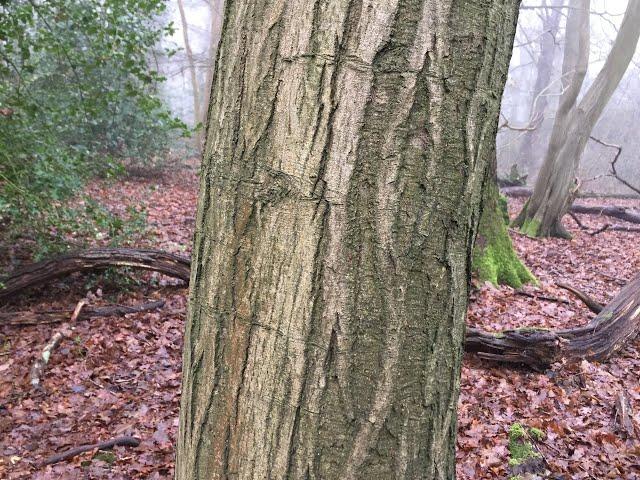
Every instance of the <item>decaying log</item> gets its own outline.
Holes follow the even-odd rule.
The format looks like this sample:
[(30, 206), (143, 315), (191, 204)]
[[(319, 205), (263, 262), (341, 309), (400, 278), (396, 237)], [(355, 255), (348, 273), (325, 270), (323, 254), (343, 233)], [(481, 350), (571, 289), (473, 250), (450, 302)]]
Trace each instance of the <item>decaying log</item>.
[(43, 461), (41, 465), (43, 466), (56, 463), (67, 460), (83, 453), (93, 450), (107, 450), (112, 448), (115, 446), (123, 446), (136, 447), (140, 445), (140, 440), (134, 437), (124, 436), (126, 437), (120, 437), (106, 441), (92, 444), (84, 445), (70, 449), (64, 452), (52, 456)]
[[(73, 311), (70, 310), (47, 310), (43, 311), (36, 311), (0, 312), (0, 325), (26, 326), (30, 325), (59, 323), (67, 320)], [(137, 313), (159, 309), (165, 305), (164, 301), (160, 300), (131, 306), (123, 305), (116, 305), (97, 307), (85, 306), (78, 316), (77, 321), (85, 320), (96, 317), (122, 316), (133, 313)]]
[(186, 257), (156, 250), (144, 249), (109, 248), (80, 251), (64, 255), (29, 265), (5, 277), (0, 279), (0, 285), (4, 286), (0, 291), (0, 300), (6, 299), (29, 287), (41, 285), (55, 278), (61, 277), (75, 272), (96, 270), (114, 266), (121, 266), (154, 271), (189, 282), (190, 260)]
[(602, 361), (607, 360), (628, 342), (636, 337), (640, 331), (640, 274), (627, 284), (605, 307), (594, 319), (585, 326), (571, 329), (560, 330), (556, 333), (569, 340), (566, 350), (566, 358), (586, 358), (591, 360)]
[[(577, 214), (586, 214), (611, 217), (631, 223), (640, 224), (640, 211), (620, 206), (608, 206), (604, 205), (592, 206), (572, 204), (569, 213), (576, 221), (581, 228), (585, 228), (574, 215)], [(531, 196), (534, 191), (529, 187), (506, 187), (499, 190), (504, 195), (516, 198), (527, 198)], [(624, 231), (636, 231), (632, 229)]]
[[(529, 198), (533, 193), (533, 188), (525, 186), (500, 186), (500, 193), (505, 196), (515, 198)], [(620, 193), (613, 194), (586, 192), (578, 192), (576, 196), (579, 198), (601, 198), (624, 199), (638, 199), (638, 194), (618, 194)]]
[(602, 311), (590, 322), (584, 326), (554, 331), (528, 328), (512, 330), (496, 333), (484, 332), (468, 327), (465, 345), (465, 350), (478, 353), (481, 357), (497, 361), (526, 364), (532, 368), (542, 370), (563, 359), (570, 361), (585, 359), (595, 361), (606, 361), (631, 340), (637, 337), (640, 332), (640, 274), (626, 285)]
[(530, 197), (533, 193), (533, 189), (531, 187), (521, 186), (509, 186), (507, 187), (500, 188), (500, 193), (508, 197), (519, 198), (526, 198)]
[(536, 370), (544, 370), (550, 365), (560, 360), (561, 345), (565, 341), (558, 335), (551, 331), (527, 328), (492, 333), (480, 330), (469, 326), (466, 330), (465, 343), (465, 351), (475, 353), (482, 358), (502, 362), (524, 364)]

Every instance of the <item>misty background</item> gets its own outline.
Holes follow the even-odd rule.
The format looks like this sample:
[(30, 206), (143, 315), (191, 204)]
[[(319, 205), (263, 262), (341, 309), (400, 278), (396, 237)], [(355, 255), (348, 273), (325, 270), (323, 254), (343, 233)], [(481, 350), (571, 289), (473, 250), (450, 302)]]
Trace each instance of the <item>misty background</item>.
[[(497, 143), (499, 177), (526, 176), (527, 185), (533, 185), (545, 154), (562, 86), (560, 81), (567, 14), (567, 2), (560, 0), (529, 0), (522, 3), (509, 73), (503, 100)], [(170, 0), (164, 17), (158, 21), (172, 21), (176, 31), (159, 45), (157, 63), (159, 70), (167, 79), (161, 88), (162, 95), (174, 113), (192, 127), (204, 122), (209, 89), (221, 28), (224, 0)], [(617, 165), (619, 176), (632, 181), (640, 176), (640, 138), (637, 133), (640, 119), (640, 53), (636, 52), (635, 56), (591, 135), (606, 143), (620, 146), (622, 150)], [(592, 0), (590, 22), (590, 52), (589, 69), (579, 99), (584, 95), (602, 67), (614, 41), (627, 5), (627, 0)], [(605, 194), (633, 194), (630, 190), (607, 174), (617, 149), (604, 146), (591, 140), (580, 163), (579, 178), (582, 192)], [(161, 54), (166, 48), (178, 50), (171, 58)], [(195, 135), (192, 140), (195, 148), (202, 137)]]

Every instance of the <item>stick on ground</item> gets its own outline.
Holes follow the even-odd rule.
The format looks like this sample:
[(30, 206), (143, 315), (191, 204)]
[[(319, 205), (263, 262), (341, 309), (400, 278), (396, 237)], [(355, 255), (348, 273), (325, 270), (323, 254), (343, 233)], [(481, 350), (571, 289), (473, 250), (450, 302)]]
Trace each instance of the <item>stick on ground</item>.
[(566, 284), (562, 283), (555, 284), (560, 288), (564, 289), (572, 293), (587, 306), (591, 312), (598, 314), (604, 309), (604, 306), (592, 298), (582, 291), (576, 288)]
[[(0, 325), (25, 326), (43, 324), (61, 323), (67, 320), (72, 313), (72, 310), (48, 310), (46, 311), (27, 311), (5, 312), (0, 312)], [(105, 317), (116, 316), (120, 317), (128, 314), (144, 312), (159, 309), (165, 305), (165, 301), (161, 300), (159, 301), (149, 302), (131, 306), (125, 305), (116, 305), (97, 307), (85, 306), (77, 317), (77, 321), (87, 320), (96, 317)]]
[(134, 437), (124, 436), (126, 437), (120, 437), (106, 441), (97, 443), (84, 445), (70, 449), (64, 452), (49, 457), (41, 463), (42, 466), (56, 463), (67, 460), (81, 454), (95, 449), (100, 450), (105, 450), (113, 448), (115, 446), (123, 446), (136, 447), (140, 445), (140, 440)]
[[(40, 356), (35, 361), (32, 367), (30, 375), (30, 382), (33, 388), (41, 388), (41, 377), (53, 351), (55, 349), (62, 339), (66, 337), (68, 330), (67, 325), (63, 325), (63, 327), (55, 333), (44, 347)], [(74, 324), (87, 301), (86, 299), (82, 299), (77, 304), (71, 317), (70, 322)]]

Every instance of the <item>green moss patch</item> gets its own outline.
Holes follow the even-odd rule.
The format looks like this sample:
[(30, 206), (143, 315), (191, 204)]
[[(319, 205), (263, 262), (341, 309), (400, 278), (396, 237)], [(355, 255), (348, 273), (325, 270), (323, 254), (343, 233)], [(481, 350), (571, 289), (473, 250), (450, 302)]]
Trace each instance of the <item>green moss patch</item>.
[(497, 189), (493, 192), (488, 193), (488, 199), (481, 216), (477, 241), (474, 251), (472, 267), (481, 282), (489, 282), (495, 285), (505, 284), (517, 289), (526, 283), (537, 283), (536, 279), (518, 257), (515, 251), (507, 230), (508, 218), (506, 199), (498, 195)]
[(535, 448), (531, 441), (541, 441), (544, 437), (544, 432), (536, 428), (529, 428), (519, 423), (514, 423), (509, 430), (509, 443), (508, 447), (510, 455), (509, 466), (516, 477), (517, 475), (526, 471), (533, 471), (538, 469), (542, 463), (542, 456)]
[(521, 233), (531, 237), (537, 237), (539, 234), (540, 226), (540, 222), (534, 219), (526, 219), (520, 228)]
[(473, 266), (478, 275), (480, 281), (488, 281), (495, 285), (505, 284), (517, 289), (521, 287), (526, 283), (538, 283), (533, 275), (517, 256), (507, 235), (506, 239), (498, 239), (491, 243), (476, 256), (474, 257)]

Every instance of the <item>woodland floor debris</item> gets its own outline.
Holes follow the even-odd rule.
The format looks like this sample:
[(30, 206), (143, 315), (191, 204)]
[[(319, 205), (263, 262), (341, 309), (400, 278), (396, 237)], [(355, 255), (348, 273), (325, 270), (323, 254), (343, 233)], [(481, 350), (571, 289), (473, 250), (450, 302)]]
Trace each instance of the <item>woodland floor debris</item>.
[[(0, 478), (41, 479), (55, 478), (146, 479), (171, 479), (179, 404), (182, 334), (187, 293), (183, 283), (154, 273), (143, 273), (143, 282), (126, 292), (102, 286), (104, 293), (94, 307), (113, 304), (131, 305), (164, 299), (166, 303), (162, 310), (132, 313), (122, 317), (101, 317), (76, 324), (72, 337), (60, 345), (50, 360), (42, 384), (44, 392), (31, 391), (28, 368), (57, 329), (58, 325), (0, 326)], [(640, 420), (640, 352), (637, 340), (606, 364), (584, 361), (542, 374), (519, 368), (507, 368), (466, 355), (463, 366), (459, 407), (458, 478), (464, 480), (509, 478), (509, 427), (516, 422), (541, 430), (545, 438), (536, 444), (553, 475), (560, 478), (640, 478), (640, 442), (622, 433), (615, 411), (618, 392), (624, 391), (628, 401), (628, 414), (636, 430)], [(555, 284), (561, 281), (581, 289), (603, 305), (640, 270), (637, 234), (609, 230), (592, 237), (569, 218), (564, 219), (574, 236), (574, 240), (535, 240), (513, 233), (512, 237), (521, 257), (541, 282), (534, 295), (568, 299), (569, 304), (522, 296), (510, 288), (481, 285), (474, 289), (467, 323), (484, 331), (523, 327), (572, 328), (588, 322), (590, 311)], [(111, 184), (93, 183), (87, 192), (116, 210), (126, 208), (127, 203), (147, 207), (152, 235), (146, 246), (188, 256), (193, 232), (197, 180), (184, 174), (180, 180), (129, 180)], [(67, 310), (86, 295), (87, 277), (78, 276), (71, 279), (53, 280), (45, 287), (0, 308), (0, 312), (11, 310)], [(123, 435), (142, 439), (138, 449), (115, 446), (113, 464), (93, 457), (93, 450), (55, 465), (39, 466), (47, 457), (90, 442), (98, 442)], [(577, 214), (591, 232), (606, 224), (606, 218)], [(640, 201), (580, 199), (584, 204), (609, 202), (640, 210)], [(523, 200), (511, 199), (511, 215), (517, 211)]]

